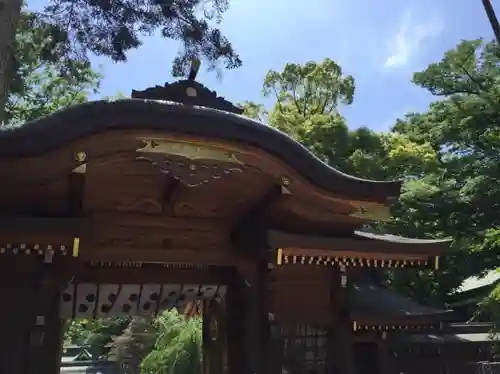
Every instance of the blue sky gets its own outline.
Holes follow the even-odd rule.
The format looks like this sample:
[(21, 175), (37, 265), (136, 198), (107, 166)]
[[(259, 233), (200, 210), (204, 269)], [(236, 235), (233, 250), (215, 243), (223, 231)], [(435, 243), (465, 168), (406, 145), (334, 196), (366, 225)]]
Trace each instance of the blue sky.
[[(429, 63), (439, 60), (445, 51), (453, 47), (462, 39), (491, 38), (492, 33), (480, 0), (415, 0), (411, 1), (393, 0), (306, 0), (231, 0), (231, 7), (220, 26), (223, 32), (231, 41), (243, 60), (243, 68), (231, 71), (224, 71), (221, 79), (213, 72), (201, 70), (197, 80), (234, 102), (250, 100), (270, 105), (272, 101), (263, 98), (261, 92), (263, 78), (269, 69), (280, 70), (288, 62), (300, 63), (312, 60), (318, 61), (328, 57), (338, 62), (347, 74), (352, 74), (356, 81), (356, 92), (353, 106), (341, 109), (350, 127), (366, 126), (375, 130), (387, 130), (398, 117), (409, 111), (424, 111), (432, 98), (425, 91), (411, 84), (412, 72), (424, 69)], [(99, 57), (92, 61), (104, 75), (100, 96), (110, 96), (119, 93), (129, 95), (132, 89), (141, 89), (173, 80), (170, 75), (171, 62), (178, 50), (178, 44), (153, 36), (144, 39), (144, 45), (137, 50), (130, 52), (126, 63), (116, 64)], [(494, 7), (500, 14), (500, 0), (493, 0)], [(35, 6), (44, 0), (38, 0)]]

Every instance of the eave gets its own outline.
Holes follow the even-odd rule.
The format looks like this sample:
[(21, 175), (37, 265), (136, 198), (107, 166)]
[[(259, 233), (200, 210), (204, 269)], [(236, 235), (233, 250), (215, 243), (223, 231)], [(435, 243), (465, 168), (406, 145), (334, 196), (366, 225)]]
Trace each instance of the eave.
[(355, 231), (352, 236), (346, 237), (299, 235), (276, 231), (268, 231), (268, 241), (271, 247), (278, 248), (277, 261), (278, 265), (285, 264), (332, 265), (379, 267), (402, 267), (428, 265), (438, 268), (439, 264), (439, 256), (449, 248), (450, 239), (433, 240), (412, 239), (390, 235), (381, 235), (371, 234)]
[(430, 329), (439, 329), (452, 311), (428, 307), (417, 303), (412, 300), (400, 295), (393, 291), (370, 282), (354, 282), (349, 288), (349, 294), (348, 298), (350, 306), (351, 316), (353, 323), (353, 330), (358, 331), (380, 330), (381, 331), (400, 331)]
[[(202, 139), (209, 144), (216, 145), (220, 151), (238, 153), (244, 159), (252, 149), (259, 150), (277, 163), (284, 165), (295, 172), (308, 183), (327, 194), (360, 200), (385, 203), (392, 198), (399, 196), (401, 185), (399, 181), (382, 182), (363, 179), (348, 175), (325, 164), (304, 147), (282, 132), (263, 124), (235, 114), (207, 108), (170, 102), (148, 100), (131, 99), (115, 101), (98, 101), (77, 105), (25, 124), (15, 130), (5, 131), (0, 134), (0, 159), (16, 162), (10, 166), (12, 172), (19, 160), (39, 158), (88, 137), (106, 132), (135, 131), (151, 134), (146, 138), (164, 141), (166, 133), (179, 138)], [(46, 172), (54, 168), (47, 159), (46, 165), (43, 161), (37, 166), (45, 166)], [(0, 175), (9, 169), (4, 166), (0, 168)], [(291, 177), (284, 173), (284, 184)], [(17, 169), (13, 176), (23, 172)]]

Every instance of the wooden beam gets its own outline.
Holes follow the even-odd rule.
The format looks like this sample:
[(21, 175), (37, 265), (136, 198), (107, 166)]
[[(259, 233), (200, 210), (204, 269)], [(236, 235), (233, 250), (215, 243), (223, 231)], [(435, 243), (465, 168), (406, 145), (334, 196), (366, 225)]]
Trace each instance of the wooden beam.
[(192, 268), (173, 264), (169, 265), (157, 264), (136, 264), (130, 263), (126, 265), (120, 265), (108, 263), (101, 263), (97, 262), (92, 264), (83, 261), (79, 259), (68, 259), (56, 261), (54, 270), (65, 277), (72, 276), (76, 282), (109, 283), (129, 283), (127, 284), (163, 283), (188, 284), (186, 283), (201, 284), (213, 283), (220, 284), (227, 284), (231, 274), (230, 268), (218, 267)]
[(402, 241), (400, 242), (361, 238), (345, 238), (321, 236), (314, 236), (290, 234), (285, 232), (270, 230), (268, 233), (269, 246), (276, 248), (294, 248), (303, 250), (305, 255), (307, 250), (318, 251), (328, 250), (333, 251), (355, 252), (368, 253), (373, 252), (393, 254), (419, 254), (428, 256), (440, 254), (449, 248), (449, 243), (445, 242), (414, 243)]
[(149, 266), (145, 265), (136, 268), (132, 267), (119, 268), (115, 267), (98, 267), (86, 265), (80, 268), (75, 277), (75, 281), (80, 283), (84, 282), (101, 283), (137, 284), (158, 283), (187, 284), (215, 284), (224, 285), (228, 284), (229, 279), (228, 270), (224, 268), (190, 269), (185, 269), (172, 267), (156, 266)]
[[(56, 218), (40, 217), (18, 216), (0, 216), (0, 242), (17, 243), (17, 244), (29, 242), (30, 239), (54, 237), (62, 237), (66, 238), (79, 237), (87, 235), (91, 232), (91, 221), (84, 218)], [(58, 243), (49, 243), (52, 244), (60, 244)]]
[(161, 231), (169, 230), (170, 231), (185, 230), (214, 231), (220, 232), (223, 231), (228, 232), (227, 227), (227, 223), (222, 219), (200, 217), (202, 218), (192, 217), (173, 217), (169, 216), (129, 213), (118, 213), (100, 212), (91, 218), (93, 223), (100, 228), (107, 224), (108, 227), (117, 226), (134, 226), (138, 228), (148, 228), (157, 229)]
[(179, 188), (181, 185), (181, 183), (179, 179), (175, 179), (171, 176), (167, 174), (163, 174), (163, 178), (162, 199), (162, 208), (165, 214), (165, 209), (171, 201), (175, 193)]
[[(75, 282), (139, 284), (152, 283), (197, 284), (227, 284), (232, 273), (231, 267), (217, 267), (209, 266), (202, 268), (196, 268), (173, 264), (168, 265), (158, 264), (112, 264), (108, 262), (97, 262), (93, 264), (70, 256), (64, 257), (54, 257), (53, 261), (49, 266), (54, 278), (66, 283), (71, 280)], [(0, 280), (5, 281), (11, 279), (14, 274), (22, 279), (28, 278), (43, 262), (33, 256), (19, 256), (0, 261)]]
[(267, 244), (265, 228), (267, 210), (275, 200), (283, 194), (283, 186), (279, 185), (273, 185), (256, 204), (251, 207), (248, 211), (244, 213), (230, 231), (231, 238), (235, 244), (250, 249), (259, 248)]
[(68, 177), (67, 215), (71, 217), (81, 217), (83, 214), (86, 174), (77, 172), (71, 172)]
[(177, 249), (151, 248), (104, 247), (98, 248), (90, 246), (86, 247), (82, 246), (80, 250), (80, 256), (83, 260), (92, 261), (113, 262), (117, 263), (126, 261), (133, 262), (164, 264), (172, 263), (185, 264), (223, 266), (228, 266), (237, 265), (241, 258), (235, 253), (228, 248), (223, 248), (216, 250), (204, 249), (201, 243), (200, 248), (196, 249), (181, 248)]

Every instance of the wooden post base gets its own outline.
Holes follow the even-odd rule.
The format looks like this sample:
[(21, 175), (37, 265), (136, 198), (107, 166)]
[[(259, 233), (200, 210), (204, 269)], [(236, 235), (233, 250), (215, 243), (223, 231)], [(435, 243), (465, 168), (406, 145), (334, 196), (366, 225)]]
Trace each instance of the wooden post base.
[(60, 285), (56, 282), (51, 282), (46, 276), (40, 277), (42, 273), (20, 274), (10, 271), (8, 282), (5, 278), (0, 281), (0, 296), (2, 303), (0, 310), (0, 373), (17, 374), (59, 374), (62, 332), (63, 327), (59, 317), (59, 293)]

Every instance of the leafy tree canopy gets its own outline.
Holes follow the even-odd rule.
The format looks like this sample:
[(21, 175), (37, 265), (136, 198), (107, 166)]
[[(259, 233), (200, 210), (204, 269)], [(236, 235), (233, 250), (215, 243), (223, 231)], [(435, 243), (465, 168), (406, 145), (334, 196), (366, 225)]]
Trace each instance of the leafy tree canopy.
[(120, 1), (100, 0), (50, 0), (49, 4), (44, 10), (42, 19), (48, 27), (61, 55), (76, 60), (86, 61), (88, 52), (109, 57), (115, 61), (125, 61), (127, 51), (141, 46), (141, 38), (157, 31), (165, 38), (181, 42), (182, 47), (173, 64), (173, 76), (186, 75), (194, 57), (207, 62), (210, 68), (215, 68), (221, 63), (228, 69), (239, 67), (242, 62), (230, 43), (215, 26), (222, 20), (224, 12), (229, 8), (229, 0), (188, 0), (184, 1), (172, 0), (124, 0)]
[(101, 76), (92, 70), (89, 63), (80, 61), (72, 61), (70, 70), (63, 73), (63, 66), (68, 66), (67, 63), (51, 57), (53, 40), (49, 29), (39, 21), (34, 13), (26, 11), (22, 13), (15, 41), (16, 55), (14, 70), (14, 78), (7, 98), (5, 127), (12, 126), (50, 114), (58, 110), (86, 101), (89, 94), (97, 91)]
[[(425, 113), (411, 113), (397, 123), (389, 133), (376, 133), (366, 128), (349, 129), (338, 110), (340, 103), (351, 104), (354, 96), (354, 78), (343, 75), (342, 70), (336, 63), (328, 59), (320, 63), (309, 62), (303, 65), (287, 64), (282, 72), (269, 71), (263, 84), (264, 94), (273, 94), (277, 101), (268, 116), (269, 124), (291, 135), (327, 163), (347, 173), (374, 179), (401, 178), (405, 181), (401, 197), (393, 206), (393, 218), (389, 223), (376, 225), (377, 230), (406, 236), (428, 238), (452, 236), (454, 249), (442, 262), (442, 269), (438, 272), (422, 269), (406, 269), (389, 273), (388, 280), (392, 287), (426, 303), (433, 302), (441, 304), (446, 301), (447, 295), (467, 277), (498, 266), (500, 257), (497, 203), (500, 199), (498, 162), (500, 142), (495, 125), (499, 119), (499, 94), (498, 49), (497, 44), (475, 40), (461, 42), (457, 47), (446, 53), (441, 61), (414, 75), (414, 83), (428, 90), (438, 98)], [(254, 103), (246, 103), (245, 112), (258, 119), (263, 113), (262, 107)]]
[[(447, 266), (434, 277), (433, 290), (439, 293), (442, 300), (445, 293), (458, 286), (461, 279), (500, 266), (499, 229), (499, 205), (500, 193), (499, 184), (500, 172), (498, 168), (500, 140), (498, 128), (500, 103), (498, 94), (500, 89), (499, 50), (496, 43), (486, 43), (482, 40), (462, 41), (456, 48), (447, 52), (441, 61), (414, 75), (414, 83), (443, 98), (431, 104), (427, 113), (410, 114), (395, 125), (393, 131), (402, 133), (418, 144), (430, 144), (437, 155), (437, 169), (432, 173), (426, 174), (422, 180), (414, 183), (419, 185), (420, 193), (415, 191), (400, 200), (400, 221), (395, 220), (393, 228), (402, 232), (420, 230), (454, 237), (455, 250), (453, 254), (446, 256)], [(414, 289), (423, 283), (413, 281), (406, 284)], [(404, 212), (415, 212), (415, 217), (403, 216)]]

